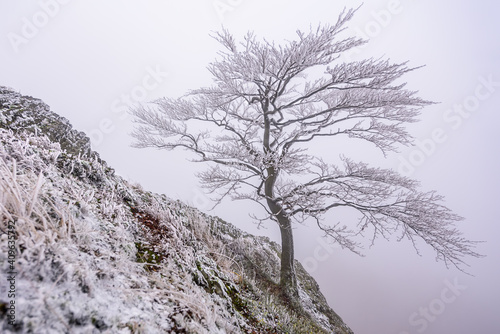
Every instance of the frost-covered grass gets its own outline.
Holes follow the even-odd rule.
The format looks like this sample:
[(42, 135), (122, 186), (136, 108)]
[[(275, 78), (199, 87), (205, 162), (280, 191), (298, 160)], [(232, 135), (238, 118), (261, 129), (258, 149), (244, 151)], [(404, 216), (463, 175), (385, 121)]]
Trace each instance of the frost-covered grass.
[[(291, 309), (279, 288), (279, 246), (265, 238), (252, 236), (217, 218), (206, 215), (177, 201), (147, 191), (122, 179), (95, 154), (73, 154), (42, 133), (0, 127), (0, 266), (5, 273), (8, 267), (7, 225), (14, 222), (16, 233), (16, 325), (9, 326), (6, 315), (9, 299), (6, 293), (8, 282), (0, 279), (0, 332), (5, 333), (295, 333), (351, 333), (341, 320), (330, 310), (313, 279), (297, 265), (304, 306), (303, 312)], [(21, 124), (12, 117), (13, 107), (27, 104), (22, 99), (9, 104), (8, 122)], [(37, 101), (36, 108), (48, 113), (49, 108)], [(22, 118), (24, 123), (32, 116), (23, 114)], [(66, 143), (74, 153), (78, 147)]]
[[(0, 154), (2, 231), (6, 231), (8, 222), (15, 222), (17, 235), (16, 282), (16, 305), (17, 327), (9, 329), (33, 333), (74, 331), (107, 330), (114, 332), (139, 332), (152, 333), (172, 330), (197, 333), (216, 332), (219, 318), (208, 294), (193, 284), (189, 270), (195, 254), (188, 252), (178, 231), (170, 235), (173, 242), (154, 245), (164, 258), (154, 271), (148, 270), (149, 262), (138, 261), (138, 243), (145, 245), (155, 240), (143, 231), (130, 207), (120, 197), (127, 191), (126, 182), (112, 184), (112, 177), (100, 189), (88, 181), (88, 176), (78, 171), (74, 177), (75, 165), (89, 163), (67, 156), (63, 159), (74, 159), (74, 163), (61, 170), (56, 167), (57, 148), (45, 138), (30, 137), (20, 138), (1, 130), (2, 148)], [(6, 234), (2, 234), (0, 260), (4, 270), (7, 265)], [(165, 211), (170, 230), (176, 227), (176, 220)], [(6, 296), (2, 294), (1, 303), (7, 303)], [(9, 330), (3, 317), (3, 330)], [(139, 203), (142, 199), (136, 198), (133, 203)], [(139, 193), (128, 193), (132, 198)]]

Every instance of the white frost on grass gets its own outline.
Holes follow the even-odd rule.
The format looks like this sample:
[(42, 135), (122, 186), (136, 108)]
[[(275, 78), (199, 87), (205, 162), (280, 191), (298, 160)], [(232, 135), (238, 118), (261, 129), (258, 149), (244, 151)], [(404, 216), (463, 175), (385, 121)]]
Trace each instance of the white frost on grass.
[[(57, 145), (48, 142), (46, 138), (30, 136), (20, 140), (7, 131), (0, 129), (0, 139), (2, 143), (0, 151), (2, 230), (6, 231), (7, 221), (15, 221), (18, 236), (17, 240), (16, 279), (16, 306), (17, 321), (25, 331), (42, 332), (66, 332), (70, 328), (74, 331), (104, 330), (108, 329), (114, 332), (141, 332), (148, 333), (163, 332), (176, 329), (194, 333), (209, 332), (216, 329), (214, 312), (204, 290), (192, 284), (187, 271), (180, 278), (176, 262), (189, 266), (189, 259), (174, 259), (181, 249), (171, 249), (171, 256), (154, 271), (145, 269), (147, 263), (138, 261), (136, 244), (143, 239), (130, 208), (117, 200), (117, 193), (106, 188), (95, 192), (96, 187), (73, 176), (61, 174), (55, 165)], [(6, 235), (2, 234), (0, 265), (5, 272), (8, 265)], [(9, 302), (3, 293), (0, 302)], [(180, 233), (176, 231), (171, 237), (178, 238)], [(9, 329), (4, 322), (3, 329), (6, 333)], [(168, 246), (184, 244), (180, 242), (174, 242)], [(7, 287), (1, 286), (2, 292)]]

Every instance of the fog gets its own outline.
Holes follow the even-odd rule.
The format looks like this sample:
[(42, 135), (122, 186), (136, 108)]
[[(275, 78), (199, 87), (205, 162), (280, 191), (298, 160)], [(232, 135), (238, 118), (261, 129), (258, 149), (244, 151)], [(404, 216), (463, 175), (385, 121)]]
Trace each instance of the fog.
[[(296, 256), (314, 276), (330, 305), (357, 334), (470, 333), (500, 333), (500, 321), (496, 314), (500, 308), (499, 228), (496, 208), (500, 198), (499, 124), (500, 82), (499, 5), (494, 2), (377, 0), (363, 5), (350, 23), (348, 32), (371, 40), (368, 44), (345, 56), (344, 61), (383, 56), (397, 62), (409, 60), (411, 66), (425, 66), (406, 75), (407, 85), (422, 97), (440, 103), (424, 108), (420, 122), (407, 127), (416, 138), (415, 147), (401, 147), (401, 152), (389, 154), (386, 158), (371, 146), (345, 145), (337, 152), (325, 143), (313, 147), (316, 153), (335, 157), (340, 154), (394, 170), (421, 181), (422, 190), (435, 190), (446, 197), (446, 205), (465, 219), (458, 227), (467, 239), (484, 241), (476, 250), (487, 257), (469, 260), (468, 275), (434, 260), (435, 255), (425, 244), (419, 244), (420, 257), (409, 242), (378, 239), (372, 248), (367, 239), (363, 257), (324, 242), (314, 225), (296, 226)], [(177, 97), (188, 90), (210, 85), (211, 77), (205, 66), (214, 59), (220, 47), (210, 34), (225, 27), (239, 39), (250, 29), (258, 36), (278, 42), (295, 38), (296, 29), (306, 30), (321, 23), (334, 23), (342, 8), (359, 6), (361, 1), (266, 1), (260, 0), (160, 1), (148, 0), (80, 1), (46, 0), (26, 2), (0, 0), (0, 84), (44, 100), (57, 113), (69, 119), (75, 128), (85, 131), (92, 139), (93, 147), (119, 174), (151, 190), (185, 202), (231, 222), (243, 230), (279, 241), (278, 229), (271, 223), (259, 230), (248, 216), (259, 207), (228, 201), (211, 211), (212, 204), (200, 189), (194, 173), (204, 167), (189, 162), (187, 153), (130, 148), (131, 117), (127, 113), (129, 104), (148, 101), (162, 96)], [(332, 222), (347, 218), (332, 216)]]

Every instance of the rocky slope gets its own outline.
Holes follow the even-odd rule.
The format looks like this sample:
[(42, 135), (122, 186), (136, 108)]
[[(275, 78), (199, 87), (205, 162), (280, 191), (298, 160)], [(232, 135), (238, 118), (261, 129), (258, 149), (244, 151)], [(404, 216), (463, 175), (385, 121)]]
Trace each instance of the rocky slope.
[(41, 100), (21, 95), (9, 88), (0, 87), (0, 231), (0, 266), (4, 274), (0, 283), (0, 332), (6, 333), (353, 333), (335, 312), (331, 310), (313, 278), (297, 263), (298, 277), (304, 310), (300, 312), (290, 309), (278, 286), (280, 247), (266, 238), (249, 235), (217, 217), (209, 216), (180, 202), (147, 191), (122, 179), (90, 148), (90, 142), (84, 133), (74, 130), (67, 120), (53, 113)]

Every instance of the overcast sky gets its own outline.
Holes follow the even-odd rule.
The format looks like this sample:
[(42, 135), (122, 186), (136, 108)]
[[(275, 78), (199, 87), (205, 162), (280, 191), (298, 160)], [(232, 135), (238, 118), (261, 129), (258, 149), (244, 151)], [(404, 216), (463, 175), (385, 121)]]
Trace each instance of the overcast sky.
[[(298, 228), (296, 232), (296, 255), (312, 273), (332, 307), (357, 334), (470, 333), (500, 333), (500, 288), (498, 207), (500, 196), (499, 122), (500, 84), (500, 6), (493, 1), (410, 1), (378, 0), (364, 3), (350, 24), (350, 33), (371, 39), (368, 45), (345, 56), (344, 61), (383, 56), (397, 62), (409, 60), (411, 66), (427, 65), (405, 77), (410, 88), (420, 91), (420, 96), (440, 103), (426, 108), (419, 123), (409, 128), (420, 144), (384, 158), (373, 148), (346, 147), (341, 153), (315, 146), (315, 151), (367, 160), (371, 164), (395, 169), (422, 182), (422, 190), (436, 190), (446, 197), (446, 205), (467, 219), (459, 227), (469, 239), (487, 241), (478, 248), (487, 258), (470, 260), (469, 276), (434, 261), (434, 254), (422, 244), (420, 258), (408, 242), (378, 240), (375, 246), (364, 250), (365, 258), (335, 247), (326, 247), (313, 225)], [(220, 46), (208, 35), (224, 26), (239, 37), (251, 29), (259, 36), (278, 42), (295, 38), (295, 31), (324, 23), (334, 23), (343, 6), (357, 7), (361, 1), (324, 1), (220, 0), (194, 1), (64, 0), (16, 1), (0, 0), (0, 83), (45, 101), (57, 113), (69, 119), (76, 129), (85, 131), (92, 139), (94, 149), (121, 175), (140, 184), (145, 188), (191, 204), (206, 211), (211, 205), (199, 189), (194, 173), (201, 168), (186, 161), (186, 154), (129, 148), (132, 140), (128, 134), (132, 126), (126, 111), (129, 104), (165, 96), (176, 97), (191, 89), (209, 85), (212, 81), (205, 66), (215, 58)], [(257, 230), (248, 215), (255, 207), (227, 202), (212, 212), (253, 234), (266, 235), (278, 241), (277, 227)]]

